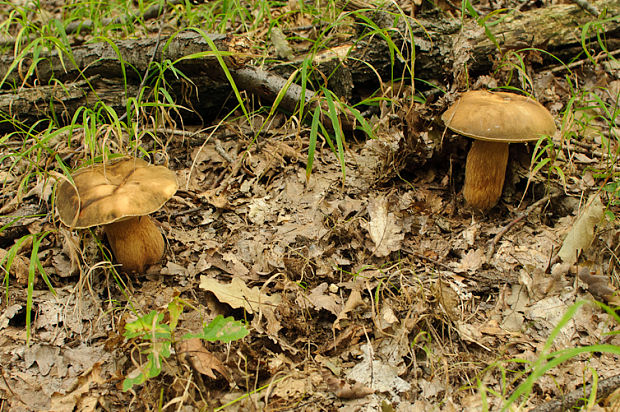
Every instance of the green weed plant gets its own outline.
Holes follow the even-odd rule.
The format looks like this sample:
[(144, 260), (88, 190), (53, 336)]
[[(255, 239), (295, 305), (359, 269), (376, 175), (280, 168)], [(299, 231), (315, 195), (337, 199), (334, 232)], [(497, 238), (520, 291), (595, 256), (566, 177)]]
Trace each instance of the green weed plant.
[[(123, 382), (123, 391), (127, 391), (136, 385), (143, 384), (147, 380), (158, 376), (162, 370), (162, 363), (171, 356), (171, 349), (176, 340), (174, 334), (185, 303), (180, 299), (176, 298), (168, 305), (169, 322), (164, 322), (164, 313), (153, 310), (149, 313), (126, 325), (124, 336), (128, 339), (132, 339), (140, 349), (140, 353), (146, 356), (146, 362), (138, 366)], [(225, 317), (219, 315), (203, 328), (201, 332), (194, 334), (188, 333), (182, 336), (181, 340), (196, 338), (211, 342), (217, 341), (227, 343), (244, 338), (249, 332), (241, 321), (237, 321), (230, 317)]]

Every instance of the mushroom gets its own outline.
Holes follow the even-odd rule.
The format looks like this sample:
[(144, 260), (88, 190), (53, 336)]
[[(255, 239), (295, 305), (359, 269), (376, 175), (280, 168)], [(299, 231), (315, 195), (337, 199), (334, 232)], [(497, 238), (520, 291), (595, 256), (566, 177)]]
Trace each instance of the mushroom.
[(56, 194), (56, 206), (61, 222), (71, 228), (82, 229), (102, 224), (115, 258), (126, 271), (143, 271), (145, 267), (159, 261), (163, 255), (165, 247), (163, 236), (148, 215), (162, 207), (164, 203), (172, 197), (178, 188), (175, 173), (163, 166), (153, 166), (141, 159), (128, 158), (109, 164), (92, 166), (79, 171), (72, 177), (74, 185), (65, 180), (59, 184)]
[(502, 192), (508, 158), (509, 143), (536, 141), (543, 135), (552, 135), (556, 130), (553, 118), (544, 106), (528, 97), (506, 92), (492, 92), (481, 90), (467, 92), (442, 115), (442, 119), (446, 126), (455, 132), (474, 139), (467, 157), (465, 174), (464, 195), (466, 202), (475, 209), (485, 211), (493, 207), (498, 201)]

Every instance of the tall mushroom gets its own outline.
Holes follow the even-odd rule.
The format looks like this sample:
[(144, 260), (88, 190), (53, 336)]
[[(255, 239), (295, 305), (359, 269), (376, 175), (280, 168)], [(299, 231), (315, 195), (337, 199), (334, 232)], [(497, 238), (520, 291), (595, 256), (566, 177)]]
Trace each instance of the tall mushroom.
[(544, 106), (528, 97), (508, 92), (492, 92), (480, 90), (467, 92), (442, 115), (442, 119), (446, 126), (455, 132), (474, 139), (467, 157), (465, 174), (464, 195), (466, 202), (475, 209), (485, 211), (493, 207), (498, 201), (502, 192), (508, 158), (509, 143), (536, 141), (543, 135), (552, 135), (556, 130), (553, 118)]
[(79, 229), (102, 225), (116, 259), (126, 271), (143, 271), (145, 267), (159, 261), (163, 255), (165, 247), (163, 236), (148, 215), (162, 207), (164, 203), (172, 197), (178, 188), (175, 173), (162, 166), (153, 166), (141, 159), (128, 158), (109, 164), (101, 164), (82, 169), (72, 176), (74, 185), (65, 180), (59, 184), (56, 194), (56, 206), (61, 222), (71, 228)]

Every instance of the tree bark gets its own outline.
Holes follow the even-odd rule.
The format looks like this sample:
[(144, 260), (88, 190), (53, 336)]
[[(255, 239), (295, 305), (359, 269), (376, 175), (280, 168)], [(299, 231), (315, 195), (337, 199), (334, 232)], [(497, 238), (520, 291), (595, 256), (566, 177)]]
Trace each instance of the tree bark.
[[(295, 63), (273, 67), (270, 73), (251, 66), (246, 56), (248, 51), (242, 39), (214, 34), (204, 36), (194, 31), (187, 31), (159, 41), (153, 38), (116, 41), (114, 46), (108, 43), (96, 43), (73, 47), (62, 53), (56, 50), (46, 54), (37, 62), (35, 70), (27, 74), (32, 61), (31, 56), (0, 56), (0, 76), (3, 88), (11, 85), (14, 90), (0, 94), (0, 111), (26, 120), (53, 107), (58, 118), (70, 118), (77, 107), (104, 98), (114, 107), (122, 108), (127, 97), (132, 96), (151, 61), (160, 62), (169, 61), (195, 84), (198, 96), (182, 96), (188, 84), (172, 75), (167, 77), (180, 100), (199, 113), (207, 113), (220, 106), (231, 95), (229, 83), (211, 45), (223, 53), (222, 59), (238, 87), (272, 102), (288, 76), (297, 67)], [(400, 19), (396, 29), (389, 33), (412, 33), (393, 39), (403, 52), (405, 59), (412, 59), (411, 38), (415, 46), (415, 77), (443, 87), (454, 81), (459, 84), (465, 79), (490, 71), (502, 55), (481, 27), (471, 21), (461, 28), (459, 22), (438, 14), (431, 14), (414, 19)], [(513, 11), (491, 29), (502, 52), (531, 48), (544, 50), (563, 60), (574, 58), (582, 49), (583, 25), (595, 21), (593, 17), (576, 5), (568, 4), (536, 9), (525, 12)], [(378, 72), (386, 81), (390, 77), (392, 62), (387, 44), (378, 34), (360, 36), (362, 40), (326, 51), (316, 56), (315, 61), (321, 71), (330, 75), (328, 86), (345, 98), (352, 98), (354, 93), (363, 94), (365, 88), (376, 88)], [(592, 25), (585, 38), (586, 44), (595, 43), (597, 34), (606, 38), (608, 51), (620, 48), (620, 26), (617, 18), (607, 24)], [(300, 101), (300, 87), (293, 84), (280, 104), (284, 110), (293, 111)], [(360, 11), (385, 28), (394, 26), (394, 16), (381, 11)], [(607, 9), (607, 16), (617, 16), (620, 11), (620, 0), (604, 0), (596, 3), (599, 10)], [(65, 90), (57, 86), (29, 87), (33, 84), (50, 84), (52, 79), (69, 84)], [(79, 88), (87, 84), (86, 79), (95, 77), (109, 80), (92, 84), (80, 93)], [(129, 88), (109, 87), (116, 80), (120, 85), (127, 83)], [(543, 53), (544, 58), (557, 65), (556, 60)], [(310, 101), (314, 93), (307, 91), (306, 100)]]

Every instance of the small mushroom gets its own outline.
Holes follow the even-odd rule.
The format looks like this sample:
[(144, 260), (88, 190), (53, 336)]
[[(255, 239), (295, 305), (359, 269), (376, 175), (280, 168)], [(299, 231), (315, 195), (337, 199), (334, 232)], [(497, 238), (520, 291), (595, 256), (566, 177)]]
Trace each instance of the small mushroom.
[(498, 201), (502, 192), (508, 158), (509, 143), (536, 141), (543, 135), (552, 135), (556, 130), (553, 118), (544, 106), (528, 97), (506, 92), (490, 92), (482, 90), (465, 92), (441, 117), (445, 125), (455, 132), (474, 139), (467, 157), (464, 187), (463, 191), (466, 202), (475, 209), (485, 211), (493, 207)]
[(162, 207), (165, 202), (171, 198), (178, 188), (174, 172), (163, 166), (153, 166), (140, 159), (129, 158), (105, 165), (101, 164), (89, 167), (79, 171), (72, 177), (74, 185), (65, 180), (59, 184), (56, 194), (56, 206), (61, 222), (72, 228), (79, 229), (102, 225), (116, 259), (126, 271), (143, 271), (145, 267), (159, 261), (163, 255), (165, 247), (163, 236), (148, 215)]

